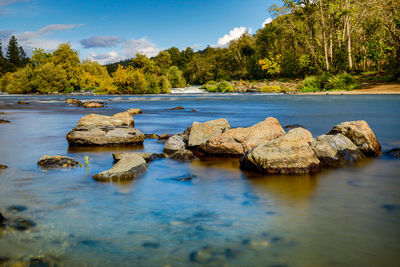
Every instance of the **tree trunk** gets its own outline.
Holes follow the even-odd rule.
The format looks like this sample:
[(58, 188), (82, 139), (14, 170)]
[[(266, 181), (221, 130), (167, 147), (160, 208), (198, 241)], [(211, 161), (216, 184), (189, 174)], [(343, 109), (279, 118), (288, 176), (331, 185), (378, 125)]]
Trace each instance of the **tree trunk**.
[(323, 9), (323, 0), (320, 0), (320, 7), (321, 17), (322, 27), (321, 25), (322, 31), (322, 36), (324, 49), (324, 53), (326, 65), (326, 70), (329, 71), (329, 64), (328, 49), (326, 36), (325, 27), (325, 21)]

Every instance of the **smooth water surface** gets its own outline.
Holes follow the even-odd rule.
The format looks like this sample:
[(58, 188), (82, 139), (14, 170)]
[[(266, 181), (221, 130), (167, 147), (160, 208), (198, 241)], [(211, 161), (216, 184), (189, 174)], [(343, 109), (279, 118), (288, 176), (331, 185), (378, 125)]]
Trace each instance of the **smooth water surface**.
[[(69, 148), (65, 136), (82, 116), (91, 112), (110, 115), (131, 108), (141, 108), (144, 114), (135, 116), (135, 127), (146, 133), (178, 133), (186, 129), (192, 122), (226, 118), (233, 127), (248, 127), (273, 115), (283, 124), (301, 124), (317, 136), (326, 132), (339, 122), (363, 119), (369, 123), (385, 151), (400, 146), (400, 96), (300, 96), (249, 94), (199, 94), (194, 95), (129, 96), (103, 96), (95, 98), (108, 102), (106, 108), (92, 110), (64, 104), (66, 96), (0, 96), (0, 112), (8, 112), (0, 117), (11, 120), (12, 124), (0, 124), (0, 163), (8, 165), (8, 169), (0, 171), (0, 211), (7, 217), (25, 217), (34, 221), (37, 225), (26, 232), (12, 231), (0, 232), (0, 257), (10, 257), (9, 263), (28, 262), (33, 257), (42, 257), (63, 266), (187, 266), (191, 265), (230, 266), (400, 266), (400, 160), (384, 156), (342, 169), (324, 171), (316, 176), (265, 176), (255, 173), (240, 171), (238, 159), (212, 158), (185, 163), (164, 159), (151, 162), (146, 174), (128, 183), (122, 184), (98, 183), (90, 177), (113, 166), (112, 151), (136, 151), (161, 152), (164, 144), (147, 138), (143, 146), (99, 148)], [(67, 170), (41, 171), (36, 164), (40, 157), (45, 154), (70, 156), (83, 163), (86, 155), (91, 159), (90, 167)], [(27, 210), (17, 213), (6, 210), (13, 205), (27, 206)], [(24, 99), (29, 105), (16, 105), (17, 101)], [(179, 181), (179, 178), (192, 176), (192, 181)], [(167, 110), (182, 105), (186, 110)], [(95, 97), (77, 97), (84, 100), (91, 100)]]

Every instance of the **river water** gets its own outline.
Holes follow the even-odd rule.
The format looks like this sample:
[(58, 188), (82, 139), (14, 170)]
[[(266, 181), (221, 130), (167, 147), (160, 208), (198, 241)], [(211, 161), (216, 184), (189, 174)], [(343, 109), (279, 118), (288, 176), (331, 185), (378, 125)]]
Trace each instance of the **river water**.
[[(400, 96), (302, 96), (247, 94), (200, 94), (192, 95), (176, 94), (151, 96), (101, 96), (96, 98), (107, 102), (106, 108), (93, 110), (64, 104), (65, 96), (0, 96), (0, 112), (8, 112), (2, 118), (11, 120), (11, 124), (0, 124), (0, 163), (8, 165), (8, 169), (0, 171), (0, 210), (6, 218), (22, 217), (31, 219), (37, 225), (28, 231), (0, 231), (0, 258), (9, 257), (9, 263), (26, 262), (35, 257), (54, 262), (59, 266), (187, 266), (197, 265), (218, 266), (400, 266), (400, 160), (384, 155), (376, 159), (363, 161), (356, 166), (322, 172), (314, 176), (265, 176), (255, 173), (240, 171), (238, 159), (212, 158), (185, 163), (175, 161), (167, 158), (151, 162), (148, 170), (143, 176), (124, 184), (98, 183), (90, 177), (113, 166), (112, 152), (119, 151), (161, 152), (164, 144), (152, 139), (146, 139), (143, 146), (133, 147), (89, 148), (74, 149), (69, 147), (65, 137), (81, 117), (92, 112), (109, 115), (131, 108), (141, 108), (144, 114), (135, 116), (136, 127), (144, 133), (178, 133), (186, 129), (192, 122), (226, 118), (232, 127), (250, 126), (270, 116), (276, 117), (282, 125), (301, 124), (317, 136), (326, 132), (339, 122), (365, 119), (374, 131), (384, 150), (400, 146)], [(41, 171), (36, 164), (40, 157), (45, 154), (70, 156), (83, 163), (86, 155), (92, 160), (90, 166), (76, 169)], [(28, 208), (20, 212), (6, 211), (12, 205), (20, 205)], [(24, 99), (29, 105), (16, 105), (17, 101)], [(192, 181), (176, 181), (191, 175)], [(182, 105), (186, 110), (167, 110)], [(95, 98), (80, 95), (79, 99), (90, 100)]]

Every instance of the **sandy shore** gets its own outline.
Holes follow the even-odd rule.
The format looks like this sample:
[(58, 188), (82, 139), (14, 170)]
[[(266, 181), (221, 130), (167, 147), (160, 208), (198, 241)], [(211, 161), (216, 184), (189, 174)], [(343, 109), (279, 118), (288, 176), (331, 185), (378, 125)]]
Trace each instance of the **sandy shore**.
[(379, 95), (396, 94), (400, 94), (400, 83), (377, 83), (373, 84), (369, 83), (364, 83), (360, 89), (358, 89), (350, 91), (332, 91), (326, 92), (304, 93), (300, 93), (300, 95), (367, 95), (369, 94), (374, 95), (381, 94)]

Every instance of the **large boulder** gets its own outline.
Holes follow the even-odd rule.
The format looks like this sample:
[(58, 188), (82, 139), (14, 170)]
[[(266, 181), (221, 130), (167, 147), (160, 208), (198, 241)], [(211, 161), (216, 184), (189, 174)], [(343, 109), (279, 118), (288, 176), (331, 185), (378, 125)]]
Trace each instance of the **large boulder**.
[(217, 120), (213, 120), (202, 123), (197, 122), (193, 122), (192, 126), (187, 130), (188, 134), (188, 147), (194, 147), (199, 146), (206, 143), (211, 137), (218, 135), (224, 132), (229, 129), (230, 129), (230, 125), (226, 119), (219, 119)]
[(40, 167), (44, 169), (57, 168), (73, 168), (81, 165), (79, 162), (72, 158), (58, 155), (54, 156), (45, 155), (40, 158), (37, 164)]
[(270, 174), (306, 174), (315, 171), (319, 169), (320, 162), (316, 156), (311, 146), (313, 139), (310, 132), (302, 128), (296, 128), (276, 139), (250, 149), (240, 159), (240, 166), (244, 169), (254, 170)]
[(178, 150), (185, 149), (186, 145), (186, 143), (184, 137), (180, 134), (179, 134), (171, 136), (166, 142), (165, 145), (163, 152), (164, 152), (168, 154), (172, 154), (178, 151)]
[(94, 180), (105, 182), (116, 182), (130, 180), (139, 176), (144, 173), (147, 169), (147, 164), (143, 157), (132, 153), (127, 153), (110, 169), (106, 171), (97, 174), (93, 176)]
[(124, 112), (119, 113), (112, 115), (114, 116), (109, 116), (94, 114), (90, 114), (83, 117), (78, 121), (77, 127), (84, 126), (88, 126), (92, 125), (97, 126), (134, 126), (134, 120), (132, 114), (130, 114), (128, 110)]
[(221, 134), (211, 137), (206, 143), (201, 145), (201, 149), (208, 154), (231, 155), (242, 155), (249, 149), (256, 146), (279, 137), (285, 133), (278, 120), (272, 117), (268, 117), (263, 121), (247, 128), (237, 128), (228, 130)]
[(117, 127), (111, 126), (94, 126), (85, 126), (75, 127), (72, 131), (67, 134), (66, 138), (70, 145), (123, 145), (142, 144), (144, 140), (144, 134), (140, 131), (136, 129), (130, 127), (122, 126)]
[(135, 152), (131, 153), (113, 153), (113, 158), (115, 163), (122, 159), (122, 157), (126, 155), (127, 154), (134, 154), (140, 156), (144, 158), (146, 162), (150, 162), (156, 159), (160, 159), (168, 157), (168, 155), (163, 153), (146, 153), (138, 152)]
[(316, 138), (312, 143), (312, 147), (316, 155), (321, 162), (322, 166), (337, 167), (341, 167), (355, 162), (364, 158), (364, 156), (351, 140), (341, 134), (337, 134), (335, 135), (323, 135)]
[(327, 133), (329, 135), (334, 135), (340, 133), (350, 139), (357, 147), (361, 152), (367, 156), (378, 156), (381, 152), (381, 147), (375, 135), (371, 129), (366, 121), (361, 120), (361, 121), (344, 122), (340, 124), (335, 126), (332, 130)]

